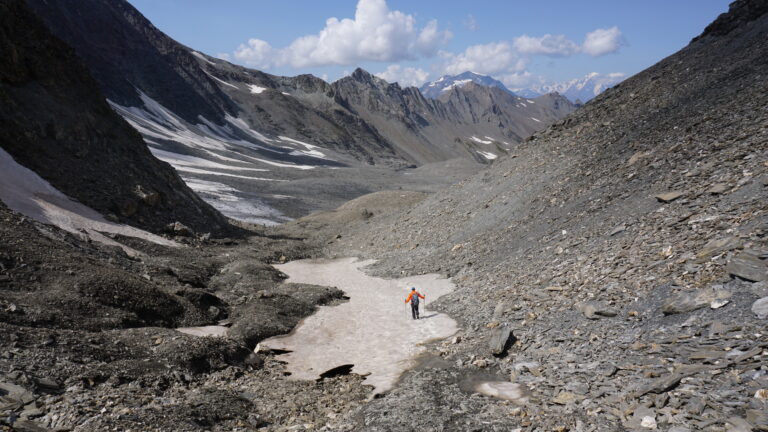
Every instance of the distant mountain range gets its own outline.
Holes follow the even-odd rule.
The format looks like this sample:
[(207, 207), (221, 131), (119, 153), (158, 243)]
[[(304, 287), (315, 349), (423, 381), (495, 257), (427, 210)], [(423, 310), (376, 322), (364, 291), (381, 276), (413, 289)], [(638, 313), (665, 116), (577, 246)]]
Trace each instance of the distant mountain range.
[(617, 73), (606, 74), (592, 73), (580, 78), (558, 83), (542, 84), (512, 89), (507, 88), (502, 82), (492, 77), (468, 71), (458, 75), (446, 75), (434, 81), (426, 83), (420, 87), (420, 91), (428, 98), (438, 99), (442, 94), (456, 87), (462, 87), (469, 83), (473, 83), (485, 86), (496, 87), (518, 96), (526, 98), (533, 98), (552, 93), (558, 93), (574, 103), (584, 103), (626, 78), (625, 74)]
[(564, 82), (549, 84), (543, 84), (526, 88), (522, 88), (514, 89), (514, 92), (525, 97), (535, 97), (554, 92), (556, 92), (566, 97), (574, 103), (585, 103), (609, 88), (617, 84), (625, 79), (627, 75), (620, 73), (601, 74), (593, 72), (583, 77)]

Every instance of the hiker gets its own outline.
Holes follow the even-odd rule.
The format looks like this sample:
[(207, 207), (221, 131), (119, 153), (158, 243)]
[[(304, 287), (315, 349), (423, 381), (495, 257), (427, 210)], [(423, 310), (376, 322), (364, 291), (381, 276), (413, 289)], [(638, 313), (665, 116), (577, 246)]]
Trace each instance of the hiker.
[(412, 315), (413, 319), (419, 319), (419, 298), (424, 299), (426, 298), (417, 291), (415, 287), (411, 287), (411, 291), (405, 301), (406, 305), (409, 301), (411, 303), (411, 307)]

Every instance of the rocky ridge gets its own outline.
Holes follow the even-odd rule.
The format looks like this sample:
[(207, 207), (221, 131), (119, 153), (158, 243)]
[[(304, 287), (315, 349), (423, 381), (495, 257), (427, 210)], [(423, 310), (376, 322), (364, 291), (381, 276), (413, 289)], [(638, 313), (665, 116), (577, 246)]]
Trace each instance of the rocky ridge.
[[(364, 162), (402, 166), (403, 162), (421, 164), (459, 157), (478, 158), (471, 150), (458, 151), (456, 141), (480, 134), (517, 140), (530, 134), (531, 125), (505, 130), (511, 126), (492, 123), (478, 127), (477, 122), (462, 122), (463, 127), (437, 134), (462, 118), (443, 118), (447, 112), (426, 102), (416, 87), (402, 89), (396, 84), (378, 85), (379, 79), (361, 70), (330, 85), (313, 76), (281, 77), (242, 67), (200, 53), (178, 43), (160, 31), (127, 2), (100, 0), (52, 1), (30, 0), (29, 4), (57, 35), (74, 47), (99, 82), (104, 93), (111, 102), (126, 107), (141, 107), (145, 105), (141, 92), (191, 125), (199, 123), (201, 118), (222, 128), (231, 125), (230, 117), (242, 119), (249, 128), (269, 136), (287, 136), (345, 154)], [(572, 111), (564, 108), (547, 112), (556, 116), (543, 118), (535, 131)], [(240, 138), (262, 145), (263, 141), (247, 135)], [(106, 47), (122, 46), (120, 53)], [(487, 110), (499, 110), (498, 106), (488, 105)], [(431, 134), (420, 130), (431, 125)], [(531, 114), (544, 117), (544, 112)]]

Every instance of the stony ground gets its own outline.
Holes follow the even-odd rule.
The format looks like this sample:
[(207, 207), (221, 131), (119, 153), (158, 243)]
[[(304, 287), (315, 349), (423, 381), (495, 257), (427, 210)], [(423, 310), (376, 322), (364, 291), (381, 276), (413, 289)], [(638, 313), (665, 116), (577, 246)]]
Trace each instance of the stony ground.
[[(768, 15), (764, 1), (741, 0), (689, 47), (598, 97), (569, 118), (538, 135), (489, 169), (437, 194), (401, 191), (381, 192), (353, 200), (336, 211), (317, 214), (276, 229), (251, 231), (237, 238), (175, 237), (188, 247), (174, 250), (119, 238), (147, 255), (136, 258), (35, 223), (0, 207), (0, 428), (20, 430), (127, 430), (610, 431), (614, 430), (719, 431), (768, 430), (768, 206), (768, 87)], [(317, 305), (345, 300), (333, 287), (281, 284), (283, 276), (268, 264), (320, 255), (379, 258), (374, 274), (396, 276), (438, 272), (453, 277), (458, 290), (433, 305), (460, 322), (459, 336), (432, 344), (420, 367), (408, 372), (393, 391), (366, 403), (369, 392), (356, 375), (340, 375), (317, 382), (287, 380), (285, 367), (269, 352), (252, 352), (259, 339), (288, 332)], [(526, 396), (506, 401), (472, 392), (475, 383), (487, 380), (519, 384)], [(176, 326), (230, 324), (230, 338), (193, 338), (173, 331)], [(502, 348), (489, 344), (507, 329), (513, 334)]]
[[(511, 157), (445, 191), (426, 197), (404, 212), (371, 212), (363, 202), (345, 212), (371, 214), (363, 221), (333, 225), (344, 217), (337, 211), (311, 221), (327, 227), (326, 253), (331, 256), (356, 256), (381, 259), (374, 273), (393, 277), (439, 271), (454, 278), (459, 290), (438, 303), (439, 309), (458, 319), (464, 330), (459, 339), (434, 347), (433, 354), (443, 360), (407, 375), (397, 390), (354, 413), (364, 430), (675, 430), (768, 430), (768, 335), (765, 324), (768, 289), (768, 101), (764, 77), (768, 70), (768, 17), (763, 2), (738, 1), (733, 13), (710, 26), (702, 37), (680, 52), (610, 90), (561, 123), (537, 135)], [(478, 373), (525, 385), (531, 393), (527, 405), (466, 394), (463, 384)], [(514, 343), (505, 356), (493, 356), (488, 342), (506, 326), (514, 331)], [(411, 415), (400, 408), (414, 405), (421, 415)]]
[[(182, 248), (163, 247), (128, 238), (116, 238), (146, 255), (130, 258), (121, 249), (88, 242), (52, 227), (41, 225), (2, 207), (0, 211), (0, 402), (0, 430), (79, 430), (281, 430), (286, 426), (321, 423), (363, 402), (369, 393), (357, 376), (330, 377), (319, 382), (287, 381), (284, 364), (275, 361), (269, 352), (252, 352), (258, 341), (274, 335), (287, 333), (317, 305), (343, 301), (342, 292), (333, 288), (283, 283), (284, 276), (268, 264), (312, 256), (311, 247), (300, 238), (269, 234), (255, 230), (240, 238), (210, 239), (193, 235), (171, 237), (186, 246)], [(181, 326), (218, 324), (229, 325), (229, 338), (197, 338), (172, 330)]]

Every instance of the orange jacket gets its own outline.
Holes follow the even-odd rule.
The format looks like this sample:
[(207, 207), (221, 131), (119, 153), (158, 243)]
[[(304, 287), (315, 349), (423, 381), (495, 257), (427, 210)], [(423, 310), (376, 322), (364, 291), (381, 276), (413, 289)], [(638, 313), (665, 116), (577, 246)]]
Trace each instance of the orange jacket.
[(425, 299), (425, 297), (417, 291), (411, 291), (405, 301), (405, 303), (407, 303), (411, 301), (413, 295), (415, 294), (422, 299)]

